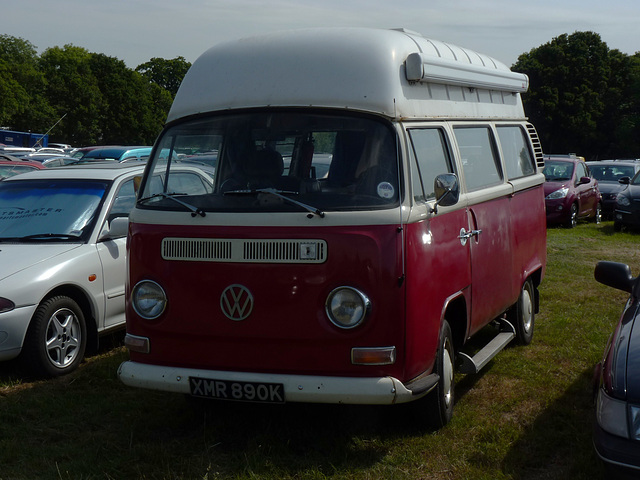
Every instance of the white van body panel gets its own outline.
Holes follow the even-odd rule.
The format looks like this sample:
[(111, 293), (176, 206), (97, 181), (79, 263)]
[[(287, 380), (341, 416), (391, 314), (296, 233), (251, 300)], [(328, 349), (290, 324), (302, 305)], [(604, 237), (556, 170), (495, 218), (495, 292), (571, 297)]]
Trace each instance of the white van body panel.
[[(404, 31), (357, 28), (323, 28), (275, 33), (214, 46), (197, 59), (183, 81), (168, 116), (167, 122), (199, 113), (269, 106), (339, 108), (374, 113), (397, 119), (426, 118), (484, 118), (523, 119), (524, 113), (519, 93), (525, 91), (529, 81), (525, 75), (512, 72), (504, 64), (483, 54)], [(405, 62), (410, 57), (410, 75), (411, 81), (407, 80)]]

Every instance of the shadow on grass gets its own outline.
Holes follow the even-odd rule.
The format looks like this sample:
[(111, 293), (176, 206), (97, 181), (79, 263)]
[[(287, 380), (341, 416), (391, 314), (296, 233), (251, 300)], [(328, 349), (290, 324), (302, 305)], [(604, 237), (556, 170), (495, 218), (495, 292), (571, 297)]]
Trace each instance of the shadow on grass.
[(0, 478), (206, 478), (252, 478), (256, 476), (270, 478), (322, 478), (336, 474), (348, 476), (354, 472), (375, 471), (382, 459), (389, 455), (389, 443), (418, 431), (406, 426), (403, 410), (393, 407), (299, 404), (271, 405), (196, 401), (181, 395), (125, 387), (117, 378), (117, 366), (128, 357), (125, 348), (117, 348), (87, 359), (77, 371), (67, 376), (49, 380), (34, 380), (18, 377), (4, 364), (0, 373), (0, 381), (9, 386), (0, 387), (0, 464), (4, 465)]
[[(427, 432), (413, 424), (407, 410), (401, 407), (297, 404), (271, 405), (200, 401), (180, 395), (125, 387), (117, 378), (117, 366), (128, 357), (125, 348), (115, 348), (87, 359), (78, 371), (66, 377), (45, 381), (22, 379), (15, 388), (0, 389), (0, 464), (4, 465), (0, 478), (82, 479), (105, 478), (278, 478), (386, 478), (395, 471), (397, 478), (455, 478), (449, 469), (439, 477), (425, 475), (432, 470), (431, 457), (440, 457), (446, 464), (449, 450), (438, 433)], [(500, 478), (519, 480), (548, 479), (592, 479), (599, 466), (592, 452), (590, 440), (590, 417), (583, 413), (591, 410), (589, 394), (590, 372), (584, 372), (561, 397), (548, 407), (513, 445), (504, 459)], [(456, 388), (457, 399), (462, 399), (491, 368), (491, 364), (482, 373), (462, 377)], [(2, 367), (0, 381), (7, 375)]]
[(546, 408), (518, 440), (513, 444), (504, 461), (503, 471), (512, 474), (514, 479), (525, 480), (557, 479), (592, 480), (603, 478), (603, 468), (593, 449), (592, 442), (592, 425), (594, 408), (592, 400), (592, 384), (593, 371), (589, 369), (580, 374), (564, 393)]

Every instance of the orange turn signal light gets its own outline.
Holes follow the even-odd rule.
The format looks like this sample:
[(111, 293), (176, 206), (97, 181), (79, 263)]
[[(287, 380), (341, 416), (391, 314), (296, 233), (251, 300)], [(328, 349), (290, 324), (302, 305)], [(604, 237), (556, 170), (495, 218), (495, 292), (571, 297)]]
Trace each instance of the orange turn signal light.
[(353, 365), (390, 365), (395, 363), (396, 357), (396, 349), (394, 345), (390, 347), (354, 347), (351, 351), (351, 360)]

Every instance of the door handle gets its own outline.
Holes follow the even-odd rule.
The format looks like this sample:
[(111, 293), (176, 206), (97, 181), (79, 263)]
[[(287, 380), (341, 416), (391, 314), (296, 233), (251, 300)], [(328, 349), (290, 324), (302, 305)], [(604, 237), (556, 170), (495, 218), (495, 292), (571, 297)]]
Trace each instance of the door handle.
[(465, 228), (462, 228), (458, 237), (458, 240), (459, 238), (462, 246), (466, 245), (467, 241), (474, 236), (477, 237), (483, 232), (479, 229), (475, 230), (466, 231)]

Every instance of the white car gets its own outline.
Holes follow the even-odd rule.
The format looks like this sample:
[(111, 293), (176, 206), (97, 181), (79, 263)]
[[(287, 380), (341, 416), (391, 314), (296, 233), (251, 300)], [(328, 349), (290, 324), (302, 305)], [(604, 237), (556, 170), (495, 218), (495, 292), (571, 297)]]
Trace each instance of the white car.
[[(126, 239), (129, 213), (135, 202), (134, 178), (142, 176), (144, 165), (110, 163), (42, 170), (9, 178), (0, 183), (0, 361), (20, 357), (28, 368), (38, 375), (57, 376), (68, 373), (78, 367), (87, 348), (96, 348), (99, 335), (125, 326)], [(182, 171), (165, 187), (163, 178), (157, 178), (159, 195), (172, 193), (171, 186), (188, 184), (195, 192), (207, 193), (211, 191), (210, 179), (198, 171)]]

